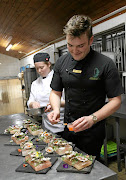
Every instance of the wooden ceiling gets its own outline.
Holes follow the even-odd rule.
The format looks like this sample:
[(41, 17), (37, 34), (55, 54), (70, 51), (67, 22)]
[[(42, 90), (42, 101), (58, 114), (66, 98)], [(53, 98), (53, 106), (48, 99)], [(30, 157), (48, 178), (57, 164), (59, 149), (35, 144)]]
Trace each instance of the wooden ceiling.
[[(26, 55), (26, 54), (54, 41), (59, 38), (63, 37), (63, 32), (62, 30), (64, 26), (69, 19), (71, 17), (76, 14), (85, 14), (90, 16), (93, 21), (98, 19), (126, 5), (126, 0), (104, 0), (106, 1), (100, 0), (62, 0), (0, 0), (0, 54), (4, 54), (20, 59)], [(12, 44), (13, 46), (10, 51), (6, 51), (7, 44)]]

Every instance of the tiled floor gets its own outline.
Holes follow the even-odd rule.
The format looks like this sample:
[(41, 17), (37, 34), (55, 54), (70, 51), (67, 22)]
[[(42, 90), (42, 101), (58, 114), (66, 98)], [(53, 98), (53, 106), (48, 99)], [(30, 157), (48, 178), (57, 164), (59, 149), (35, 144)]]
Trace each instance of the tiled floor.
[(117, 160), (111, 160), (109, 163), (108, 167), (112, 170), (117, 173), (118, 177), (118, 180), (126, 180), (126, 176), (125, 167), (124, 161), (123, 160), (121, 166), (122, 164), (122, 171), (120, 172), (118, 172), (117, 165)]

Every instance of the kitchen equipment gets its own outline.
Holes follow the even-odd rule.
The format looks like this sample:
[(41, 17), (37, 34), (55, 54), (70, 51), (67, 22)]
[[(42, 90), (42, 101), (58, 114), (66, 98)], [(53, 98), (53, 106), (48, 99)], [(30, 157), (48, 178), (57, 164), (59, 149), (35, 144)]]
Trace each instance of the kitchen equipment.
[(27, 111), (29, 115), (34, 116), (41, 116), (44, 112), (46, 107), (42, 107), (38, 108), (33, 108), (25, 110)]

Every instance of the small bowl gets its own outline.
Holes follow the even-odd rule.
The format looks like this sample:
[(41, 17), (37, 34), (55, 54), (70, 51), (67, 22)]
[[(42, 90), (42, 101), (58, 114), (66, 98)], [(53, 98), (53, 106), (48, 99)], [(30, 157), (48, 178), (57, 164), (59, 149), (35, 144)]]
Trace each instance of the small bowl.
[(54, 151), (52, 147), (46, 147), (45, 150), (46, 152), (51, 154), (51, 153), (55, 152)]

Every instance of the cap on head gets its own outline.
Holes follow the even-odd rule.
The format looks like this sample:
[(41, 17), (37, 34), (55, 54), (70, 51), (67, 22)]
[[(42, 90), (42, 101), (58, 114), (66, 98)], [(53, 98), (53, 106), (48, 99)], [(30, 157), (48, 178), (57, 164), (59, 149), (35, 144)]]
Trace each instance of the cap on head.
[(50, 58), (49, 54), (47, 53), (39, 53), (35, 54), (33, 58), (34, 62), (34, 63), (39, 62), (48, 62)]

